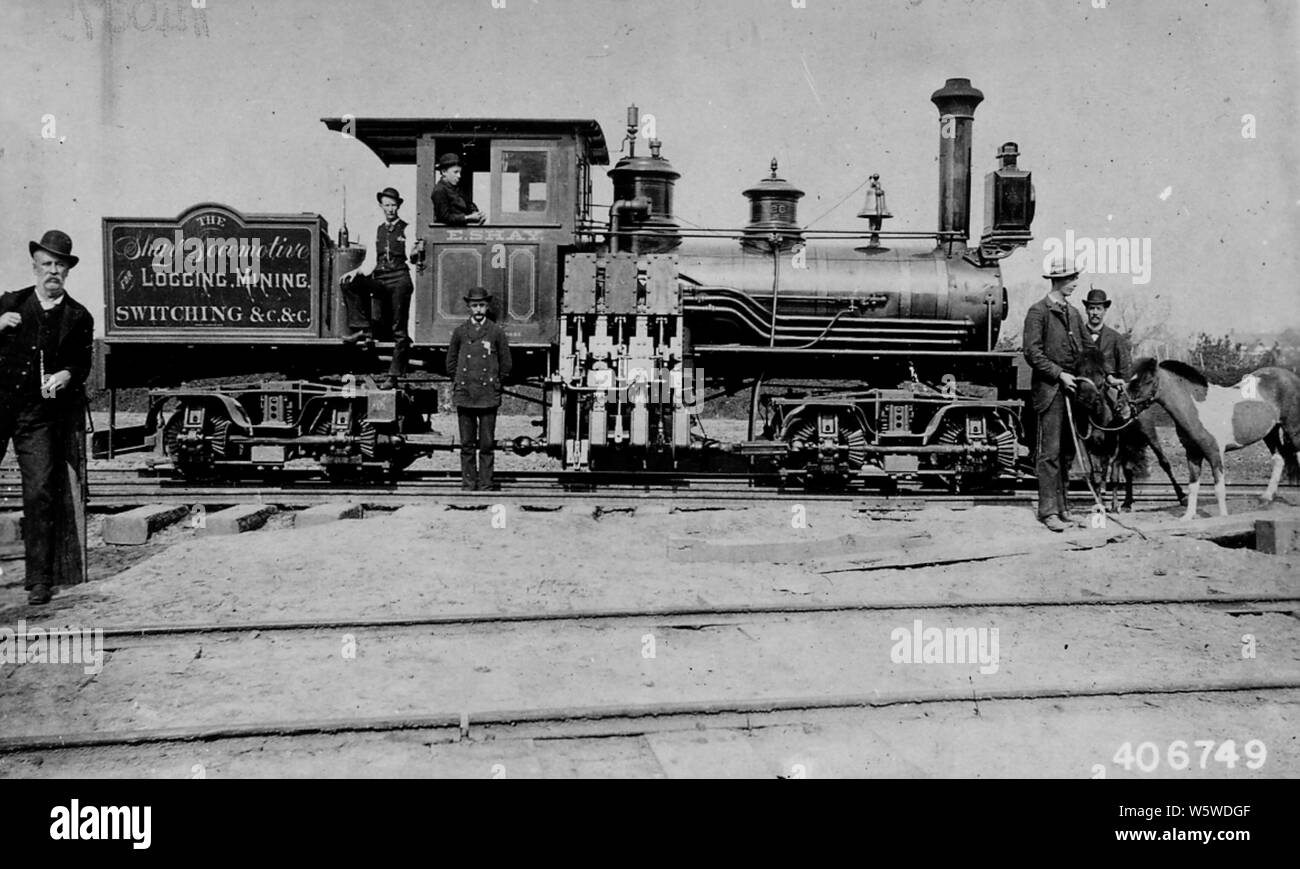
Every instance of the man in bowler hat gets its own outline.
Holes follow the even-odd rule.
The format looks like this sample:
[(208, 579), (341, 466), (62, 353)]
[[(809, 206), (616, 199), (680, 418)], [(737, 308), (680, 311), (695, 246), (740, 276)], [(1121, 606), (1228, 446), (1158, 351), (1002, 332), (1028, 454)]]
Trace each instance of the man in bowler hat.
[(1075, 373), (1086, 339), (1082, 315), (1067, 300), (1077, 287), (1078, 270), (1059, 257), (1044, 275), (1052, 284), (1047, 295), (1030, 306), (1026, 315), (1023, 334), (1025, 358), (1032, 368), (1032, 392), (1034, 408), (1038, 418), (1036, 470), (1038, 485), (1038, 518), (1050, 531), (1061, 532), (1072, 524), (1067, 495), (1069, 467), (1074, 455), (1073, 437), (1067, 420), (1066, 403), (1075, 389)]
[(394, 348), (388, 376), (381, 381), (381, 386), (392, 387), (396, 377), (406, 373), (406, 363), (411, 343), (408, 326), (411, 299), (414, 291), (407, 259), (423, 268), (422, 251), (418, 245), (408, 258), (407, 223), (397, 216), (403, 200), (396, 189), (389, 187), (375, 194), (385, 218), (377, 229), (374, 249), (358, 268), (343, 276), (341, 280), (351, 333), (342, 339), (347, 343), (370, 344), (373, 340), (373, 332), (378, 330), (384, 338), (391, 332)]
[(84, 431), (85, 400), (83, 385), (92, 365), (93, 319), (88, 310), (65, 292), (69, 272), (78, 263), (68, 234), (52, 229), (29, 245), (35, 284), (0, 296), (0, 459), (12, 438), (21, 471), (26, 565), (25, 585), (30, 604), (41, 605), (49, 602), (61, 545), (60, 530), (67, 531), (69, 519), (60, 515), (67, 482), (64, 466), (71, 448)]
[(486, 222), (486, 217), (473, 202), (467, 199), (459, 186), (462, 172), (459, 155), (447, 153), (439, 157), (437, 165), (440, 177), (431, 194), (434, 210), (434, 220), (438, 223), (450, 225), (480, 225)]
[(501, 402), (502, 384), (511, 371), (511, 353), (504, 329), (487, 317), (491, 296), (483, 287), (473, 287), (464, 298), (470, 309), (470, 318), (454, 330), (447, 350), (446, 373), (453, 382), (453, 401), (457, 409), (461, 447), (462, 489), (471, 491), (496, 489), (493, 478), (496, 415)]
[(1131, 365), (1131, 354), (1127, 339), (1114, 329), (1102, 323), (1106, 313), (1112, 303), (1103, 289), (1092, 287), (1084, 300), (1084, 308), (1087, 316), (1086, 332), (1090, 342), (1098, 348), (1104, 358), (1108, 381), (1114, 386), (1123, 386)]

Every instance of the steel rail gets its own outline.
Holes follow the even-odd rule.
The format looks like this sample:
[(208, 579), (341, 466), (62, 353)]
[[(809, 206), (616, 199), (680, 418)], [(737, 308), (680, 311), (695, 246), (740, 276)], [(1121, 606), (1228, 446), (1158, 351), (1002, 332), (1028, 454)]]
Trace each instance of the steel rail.
[[(545, 612), (421, 615), (403, 617), (252, 621), (235, 623), (137, 625), (98, 628), (106, 639), (138, 639), (223, 634), (330, 631), (344, 629), (394, 629), (451, 626), (491, 626), (507, 624), (536, 624), (560, 622), (625, 621), (644, 619), (694, 619), (726, 616), (791, 615), (931, 609), (1042, 608), (1085, 607), (1186, 606), (1205, 604), (1300, 604), (1300, 594), (1125, 595), (1097, 598), (1032, 597), (947, 601), (897, 599), (880, 601), (725, 605), (706, 607), (674, 607), (618, 608)], [(953, 564), (1033, 554), (1029, 552), (949, 559)], [(105, 651), (132, 647), (131, 642), (116, 646), (105, 644)], [(909, 570), (907, 565), (883, 569)]]
[[(902, 705), (1068, 699), (1096, 697), (1152, 696), (1297, 690), (1300, 682), (1285, 679), (1255, 678), (1251, 679), (1224, 679), (1156, 685), (1138, 682), (1078, 690), (1052, 686), (984, 691), (968, 688), (805, 697), (689, 701), (685, 702), (562, 707), (541, 709), (444, 712), (390, 716), (274, 721), (211, 725), (197, 725), (127, 731), (96, 732), (0, 737), (0, 755), (61, 750), (78, 750), (160, 744), (255, 738), (285, 738), (344, 733), (455, 729), (461, 740), (469, 736), (470, 727), (487, 728), (541, 725), (560, 731), (548, 734), (548, 738), (630, 735), (660, 729), (664, 720), (777, 713), (881, 708)], [(586, 725), (619, 728), (606, 734), (593, 733)]]

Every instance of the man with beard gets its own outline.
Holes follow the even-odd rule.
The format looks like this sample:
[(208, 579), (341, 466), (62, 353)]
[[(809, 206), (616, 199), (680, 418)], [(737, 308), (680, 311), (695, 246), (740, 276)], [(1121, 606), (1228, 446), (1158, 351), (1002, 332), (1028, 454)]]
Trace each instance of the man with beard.
[(63, 543), (58, 532), (70, 523), (60, 512), (66, 485), (63, 471), (70, 444), (82, 435), (85, 411), (84, 382), (92, 366), (93, 318), (86, 308), (66, 294), (66, 278), (80, 259), (72, 254), (71, 238), (59, 230), (50, 230), (38, 241), (28, 243), (36, 284), (0, 296), (0, 459), (12, 438), (21, 470), (26, 567), (25, 584), (30, 605), (47, 604), (56, 575), (56, 562)]
[(1131, 364), (1131, 355), (1127, 340), (1114, 329), (1103, 324), (1104, 317), (1112, 302), (1108, 298), (1104, 290), (1092, 287), (1085, 299), (1084, 308), (1087, 316), (1086, 331), (1089, 338), (1100, 350), (1105, 360), (1108, 381), (1115, 386), (1123, 386)]
[(446, 360), (446, 373), (453, 383), (453, 401), (457, 409), (461, 448), (462, 488), (469, 491), (497, 489), (493, 480), (496, 415), (501, 402), (502, 384), (511, 371), (511, 355), (507, 338), (501, 326), (487, 318), (490, 295), (483, 287), (474, 287), (467, 292), (465, 300), (470, 310), (470, 319), (454, 330), (449, 343)]

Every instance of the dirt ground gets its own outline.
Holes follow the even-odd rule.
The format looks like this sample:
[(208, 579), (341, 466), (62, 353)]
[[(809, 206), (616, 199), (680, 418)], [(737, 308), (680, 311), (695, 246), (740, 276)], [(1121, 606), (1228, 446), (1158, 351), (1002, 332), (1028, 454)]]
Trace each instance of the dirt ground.
[[(1295, 617), (1300, 561), (1158, 532), (1177, 525), (1174, 501), (1124, 519), (1147, 539), (1115, 524), (1052, 535), (1036, 524), (1030, 505), (864, 511), (849, 503), (761, 502), (713, 510), (648, 498), (612, 512), (598, 497), (543, 511), (505, 495), (498, 499), (416, 505), (313, 528), (295, 528), (287, 511), (260, 530), (230, 537), (201, 537), (188, 526), (172, 526), (143, 547), (104, 547), (92, 527), (92, 582), (60, 591), (49, 607), (27, 608), (14, 561), (0, 580), (0, 625), (102, 628), (203, 623), (247, 626), (232, 633), (112, 639), (97, 674), (72, 665), (0, 665), (0, 733), (12, 738), (406, 716), (428, 725), (394, 732), (251, 738), (95, 750), (0, 753), (0, 776), (218, 776), (327, 775), (586, 776), (799, 775), (828, 776), (1094, 776), (1101, 775), (1300, 775), (1300, 621)], [(757, 703), (785, 712), (637, 719), (621, 737), (492, 725), (513, 710), (635, 710)], [(924, 625), (999, 629), (999, 658), (992, 673), (967, 662), (912, 664), (895, 660), (895, 631)], [(1116, 761), (1123, 744), (1151, 742), (1164, 754), (1176, 740), (1262, 741), (1269, 757), (1261, 768), (1213, 763), (1186, 771), (1126, 769)], [(255, 622), (377, 619), (464, 618), (463, 623), (277, 631)], [(733, 554), (721, 560), (683, 561), (711, 545)], [(431, 723), (464, 715), (471, 723), (467, 735)], [(1242, 498), (1229, 505), (1235, 514), (1256, 506)], [(1260, 516), (1297, 513), (1281, 503)], [(503, 434), (528, 423), (504, 420)]]

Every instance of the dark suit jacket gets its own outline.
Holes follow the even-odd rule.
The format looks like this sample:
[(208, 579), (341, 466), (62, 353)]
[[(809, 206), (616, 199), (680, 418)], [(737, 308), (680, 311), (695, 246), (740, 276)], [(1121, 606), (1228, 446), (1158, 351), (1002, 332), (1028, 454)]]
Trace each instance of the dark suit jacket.
[(1033, 370), (1032, 379), (1034, 409), (1040, 413), (1050, 405), (1060, 387), (1059, 376), (1063, 370), (1074, 375), (1080, 352), (1088, 339), (1083, 318), (1080, 312), (1066, 301), (1062, 307), (1050, 306), (1046, 296), (1030, 306), (1026, 316), (1023, 333), (1024, 349), (1023, 354)]
[(453, 382), (453, 404), (459, 408), (491, 408), (500, 406), (502, 384), (511, 372), (511, 356), (507, 338), (502, 327), (487, 318), (480, 327), (468, 320), (454, 330), (449, 343), (446, 359), (446, 373)]
[[(0, 393), (7, 403), (26, 400), (32, 393), (31, 386), (38, 382), (38, 324), (33, 316), (24, 315), (29, 303), (38, 307), (33, 285), (20, 290), (0, 295), (0, 313), (17, 312), (24, 316), (21, 326), (0, 331)], [(69, 295), (65, 295), (56, 348), (53, 357), (45, 360), (46, 375), (66, 369), (72, 377), (70, 383), (60, 391), (57, 401), (65, 405), (78, 404), (84, 400), (84, 383), (91, 369), (93, 354), (93, 317), (86, 308)]]
[(1123, 379), (1127, 377), (1131, 364), (1131, 356), (1127, 341), (1115, 330), (1103, 324), (1099, 333), (1097, 340), (1093, 343), (1091, 334), (1085, 330), (1085, 337), (1099, 348), (1105, 360), (1107, 373)]
[(468, 223), (467, 216), (479, 209), (473, 202), (466, 199), (459, 186), (453, 186), (440, 179), (436, 184), (431, 194), (431, 198), (434, 206), (434, 222), (450, 225), (464, 225)]

